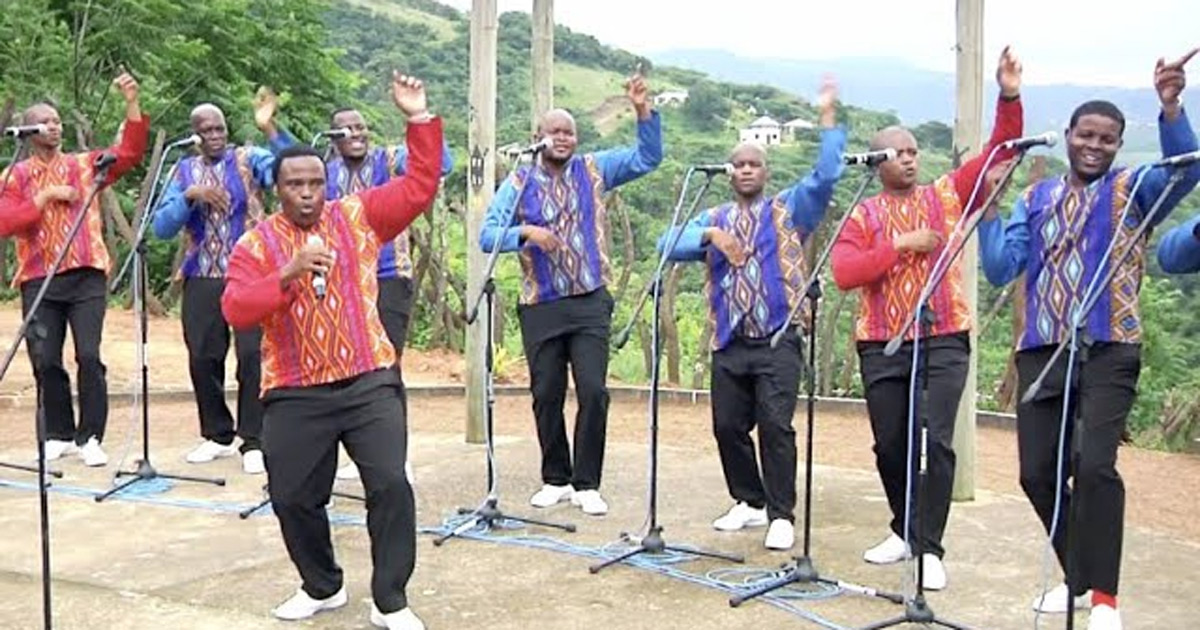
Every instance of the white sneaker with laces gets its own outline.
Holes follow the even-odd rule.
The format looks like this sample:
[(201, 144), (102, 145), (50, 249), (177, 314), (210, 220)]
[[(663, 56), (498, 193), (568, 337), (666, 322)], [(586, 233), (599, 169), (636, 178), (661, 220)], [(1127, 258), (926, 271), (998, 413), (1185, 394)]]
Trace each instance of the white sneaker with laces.
[(605, 515), (608, 510), (608, 506), (597, 490), (582, 490), (573, 493), (570, 500), (572, 504), (580, 508), (583, 513), (594, 516)]
[(410, 606), (392, 613), (382, 614), (373, 602), (369, 621), (376, 627), (388, 630), (425, 630), (425, 625), (412, 611)]
[(719, 531), (737, 531), (747, 527), (761, 527), (769, 524), (765, 508), (753, 508), (744, 502), (738, 502), (725, 514), (713, 521), (712, 526)]
[(574, 488), (570, 484), (559, 486), (549, 484), (545, 484), (542, 488), (531, 497), (530, 502), (532, 506), (541, 508), (550, 507), (560, 502), (569, 500), (574, 492)]
[(354, 480), (360, 478), (360, 473), (356, 465), (352, 461), (340, 467), (337, 471), (336, 478), (340, 480)]
[(58, 440), (50, 439), (46, 440), (44, 449), (46, 461), (55, 461), (67, 455), (75, 453), (78, 450), (73, 440)]
[(247, 474), (255, 475), (262, 474), (266, 472), (264, 457), (263, 452), (257, 449), (253, 449), (242, 453), (242, 465), (243, 471)]
[(864, 561), (874, 564), (894, 564), (910, 557), (910, 551), (904, 540), (892, 532), (884, 541), (864, 552), (863, 557)]
[(1122, 630), (1123, 626), (1119, 611), (1112, 607), (1105, 604), (1101, 604), (1093, 608), (1089, 618), (1087, 630)]
[[(1068, 585), (1062, 583), (1047, 591), (1041, 596), (1034, 599), (1032, 606), (1035, 611), (1047, 614), (1065, 614), (1067, 609)], [(1075, 597), (1075, 610), (1081, 610), (1091, 607), (1091, 591), (1090, 589), (1082, 595)]]
[(91, 437), (80, 449), (80, 455), (85, 465), (89, 467), (98, 467), (105, 466), (108, 462), (108, 457), (101, 447), (99, 442), (95, 437)]
[(222, 445), (211, 440), (207, 440), (187, 454), (186, 461), (194, 464), (211, 462), (219, 458), (231, 457), (237, 453), (237, 449), (232, 444), (228, 445)]
[(311, 597), (301, 588), (287, 600), (271, 611), (277, 619), (292, 621), (310, 618), (318, 612), (336, 609), (348, 604), (348, 597), (344, 585), (337, 593), (325, 599), (316, 599)]
[(793, 523), (785, 519), (775, 519), (771, 521), (764, 542), (765, 547), (774, 550), (789, 550), (795, 545), (795, 531)]
[(923, 585), (926, 590), (937, 591), (945, 589), (947, 584), (947, 576), (943, 562), (936, 555), (927, 553), (923, 555), (924, 561)]

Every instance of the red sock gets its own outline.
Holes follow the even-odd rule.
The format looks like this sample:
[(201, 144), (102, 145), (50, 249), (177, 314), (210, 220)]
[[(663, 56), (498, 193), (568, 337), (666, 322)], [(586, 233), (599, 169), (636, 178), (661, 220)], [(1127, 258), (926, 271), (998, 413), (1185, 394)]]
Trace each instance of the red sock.
[(1100, 605), (1106, 605), (1114, 609), (1117, 609), (1117, 599), (1115, 595), (1109, 594), (1099, 590), (1094, 589), (1091, 600), (1093, 608)]

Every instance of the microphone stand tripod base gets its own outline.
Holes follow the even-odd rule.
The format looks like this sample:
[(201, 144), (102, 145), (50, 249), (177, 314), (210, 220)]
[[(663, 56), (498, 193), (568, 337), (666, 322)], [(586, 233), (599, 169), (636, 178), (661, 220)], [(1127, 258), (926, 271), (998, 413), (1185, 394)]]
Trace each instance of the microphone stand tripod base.
[(670, 551), (704, 557), (724, 560), (737, 563), (744, 563), (744, 558), (740, 555), (730, 554), (678, 547), (667, 545), (662, 535), (662, 527), (656, 525), (651, 527), (646, 535), (638, 542), (638, 546), (615, 557), (598, 564), (589, 567), (589, 573), (595, 574), (607, 567), (643, 553), (659, 554)]
[(498, 507), (498, 498), (493, 496), (485, 499), (483, 504), (477, 508), (458, 508), (458, 515), (473, 515), (469, 519), (458, 525), (449, 532), (432, 541), (435, 546), (440, 546), (450, 539), (456, 537), (460, 537), (468, 531), (481, 524), (490, 529), (503, 520), (515, 521), (520, 523), (538, 525), (562, 530), (571, 533), (576, 532), (576, 526), (572, 524), (561, 524), (504, 514)]

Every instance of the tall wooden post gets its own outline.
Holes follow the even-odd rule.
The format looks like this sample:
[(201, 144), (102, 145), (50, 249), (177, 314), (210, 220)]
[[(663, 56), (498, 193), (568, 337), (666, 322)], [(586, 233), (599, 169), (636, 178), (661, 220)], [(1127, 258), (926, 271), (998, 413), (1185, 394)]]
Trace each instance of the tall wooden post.
[(553, 107), (554, 16), (554, 0), (533, 0), (531, 49), (532, 59), (532, 123), (532, 132), (536, 134), (540, 116)]

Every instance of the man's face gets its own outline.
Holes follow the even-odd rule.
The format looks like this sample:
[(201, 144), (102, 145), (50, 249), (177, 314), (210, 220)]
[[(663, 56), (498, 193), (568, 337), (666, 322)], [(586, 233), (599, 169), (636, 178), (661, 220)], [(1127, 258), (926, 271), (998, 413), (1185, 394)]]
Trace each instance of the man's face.
[(320, 220), (325, 202), (325, 165), (319, 157), (305, 155), (287, 158), (280, 164), (276, 192), (285, 216), (300, 228), (305, 229), (312, 227)]
[(216, 159), (222, 156), (227, 146), (228, 137), (226, 123), (223, 115), (219, 111), (205, 109), (193, 115), (191, 121), (193, 132), (201, 137), (200, 151), (202, 155), (210, 159)]
[(48, 131), (44, 134), (36, 134), (29, 137), (30, 143), (36, 148), (44, 150), (57, 150), (62, 144), (62, 125), (60, 117), (56, 109), (48, 104), (36, 104), (25, 111), (23, 118), (23, 124), (28, 125), (44, 124)]
[(569, 160), (573, 155), (578, 144), (575, 123), (570, 117), (560, 112), (552, 112), (546, 116), (541, 125), (539, 130), (542, 138), (550, 138), (553, 144), (542, 152), (542, 157), (554, 162), (563, 163)]
[(893, 160), (887, 160), (879, 165), (879, 174), (881, 183), (885, 189), (896, 190), (907, 190), (916, 185), (919, 171), (919, 151), (915, 137), (907, 130), (895, 129), (879, 135), (873, 143), (872, 149), (884, 149), (891, 148), (895, 150), (897, 157)]
[(337, 113), (332, 119), (331, 124), (334, 129), (346, 128), (352, 133), (349, 137), (335, 140), (333, 144), (339, 155), (352, 160), (362, 159), (367, 153), (369, 149), (369, 140), (368, 136), (369, 130), (361, 114), (356, 109)]
[(759, 149), (752, 146), (743, 146), (736, 149), (730, 156), (730, 161), (734, 168), (731, 178), (731, 186), (737, 195), (744, 198), (754, 198), (761, 195), (769, 175), (765, 154)]
[(1068, 160), (1073, 174), (1082, 182), (1091, 182), (1107, 173), (1123, 143), (1120, 122), (1099, 114), (1086, 114), (1078, 118), (1075, 125), (1066, 132)]

